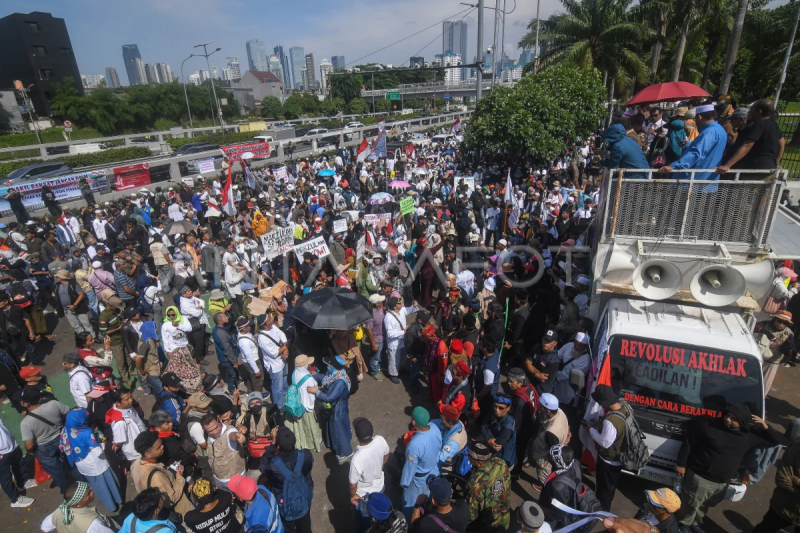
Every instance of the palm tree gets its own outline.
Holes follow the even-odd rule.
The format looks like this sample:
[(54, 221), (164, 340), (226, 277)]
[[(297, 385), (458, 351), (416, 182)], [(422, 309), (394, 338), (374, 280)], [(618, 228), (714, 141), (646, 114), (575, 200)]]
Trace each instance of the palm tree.
[[(638, 6), (631, 9), (632, 0), (560, 0), (566, 13), (557, 14), (542, 22), (542, 30), (539, 38), (542, 49), (540, 67), (567, 62), (574, 63), (585, 69), (598, 69), (609, 77), (612, 96), (615, 86), (624, 91), (630, 89), (636, 79), (649, 80), (650, 71), (642, 57), (641, 44), (651, 42), (655, 35), (653, 30), (640, 22)], [(536, 19), (528, 25), (529, 32), (518, 43), (521, 48), (532, 48), (535, 44)], [(526, 66), (531, 71), (533, 64)]]
[(738, 5), (733, 25), (728, 42), (727, 52), (723, 72), (722, 79), (718, 90), (719, 94), (728, 94), (731, 80), (744, 24), (744, 20), (748, 5), (749, 0), (738, 0)]
[(733, 22), (733, 15), (732, 10), (734, 2), (727, 0), (706, 0), (703, 11), (702, 28), (706, 38), (705, 50), (706, 54), (702, 80), (700, 85), (704, 90), (708, 90), (713, 63), (717, 56), (724, 35), (729, 34), (731, 30)]

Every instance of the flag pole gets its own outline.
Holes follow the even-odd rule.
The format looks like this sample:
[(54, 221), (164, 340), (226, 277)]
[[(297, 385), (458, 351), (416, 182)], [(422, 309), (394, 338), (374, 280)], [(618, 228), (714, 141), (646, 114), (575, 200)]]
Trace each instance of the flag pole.
[(511, 185), (510, 178), (510, 174), (511, 166), (508, 169), (508, 176), (507, 181), (506, 192), (504, 196), (504, 203), (505, 201), (504, 210), (504, 228), (503, 235), (506, 235), (507, 231), (508, 211), (508, 205), (511, 198), (511, 194), (510, 185)]

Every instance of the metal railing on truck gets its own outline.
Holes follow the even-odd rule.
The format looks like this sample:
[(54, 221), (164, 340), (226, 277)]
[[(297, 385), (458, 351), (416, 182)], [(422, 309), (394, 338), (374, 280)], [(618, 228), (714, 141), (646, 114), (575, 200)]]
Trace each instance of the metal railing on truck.
[[(695, 179), (698, 174), (714, 173), (714, 169), (676, 170), (672, 175), (658, 174), (658, 169), (613, 169), (606, 172), (601, 181), (597, 222), (600, 226), (599, 242), (639, 240), (697, 243), (721, 243), (742, 249), (765, 250), (787, 177), (787, 171), (753, 170), (730, 171), (726, 176), (732, 179), (716, 180)], [(757, 174), (764, 179), (739, 179), (743, 176), (750, 178)], [(677, 174), (684, 179), (674, 179)]]

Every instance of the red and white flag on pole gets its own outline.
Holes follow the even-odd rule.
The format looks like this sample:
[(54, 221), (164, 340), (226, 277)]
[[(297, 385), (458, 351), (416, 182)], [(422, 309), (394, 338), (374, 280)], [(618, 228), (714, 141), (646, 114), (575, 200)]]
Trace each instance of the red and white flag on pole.
[(423, 159), (418, 163), (417, 168), (426, 168), (426, 163), (425, 159)]
[(461, 129), (461, 123), (460, 118), (457, 118), (453, 124), (451, 130), (454, 132), (459, 132)]
[(357, 150), (357, 159), (356, 157), (357, 162), (362, 162), (366, 159), (370, 152), (369, 148), (369, 144), (366, 138), (364, 138), (361, 143)]
[(383, 119), (381, 119), (378, 124), (379, 128), (379, 131), (383, 131), (385, 128), (385, 120)]
[(229, 166), (228, 171), (228, 175), (225, 186), (222, 190), (222, 208), (225, 213), (231, 217), (236, 215), (236, 210), (232, 185), (232, 179), (231, 170)]

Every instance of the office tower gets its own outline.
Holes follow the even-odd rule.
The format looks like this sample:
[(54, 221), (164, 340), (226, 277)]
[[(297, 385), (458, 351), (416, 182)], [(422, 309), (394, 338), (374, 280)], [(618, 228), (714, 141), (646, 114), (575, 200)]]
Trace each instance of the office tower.
[(218, 69), (217, 66), (212, 66), (211, 69), (212, 78), (214, 79), (218, 79), (219, 77)]
[(264, 43), (256, 39), (251, 39), (246, 44), (248, 64), (249, 70), (258, 71), (267, 71), (268, 69), (266, 50)]
[(120, 88), (120, 83), (119, 78), (116, 69), (113, 67), (106, 67), (106, 83), (109, 88)]
[(288, 57), (283, 50), (283, 46), (280, 44), (274, 47), (274, 53), (279, 59), (281, 63), (282, 70), (284, 74), (282, 80), (286, 88), (292, 88), (292, 74)]
[(125, 65), (129, 83), (129, 85), (133, 85), (146, 83), (146, 78), (141, 78), (139, 70), (135, 64), (135, 60), (137, 59), (141, 61), (141, 56), (137, 44), (132, 44), (130, 45), (123, 45), (122, 48), (123, 60)]
[(411, 56), (409, 62), (410, 68), (420, 68), (425, 66), (424, 57), (420, 56)]
[(281, 82), (284, 82), (284, 73), (282, 65), (280, 58), (276, 55), (270, 55), (269, 60), (269, 72), (273, 73)]
[(322, 90), (326, 91), (329, 85), (329, 81), (328, 78), (334, 70), (332, 63), (327, 59), (323, 59), (319, 65), (320, 77), (320, 85)]
[[(467, 21), (445, 21), (443, 24), (443, 36), (442, 53), (445, 54), (449, 51), (462, 57), (467, 57)], [(466, 79), (468, 75), (467, 68), (461, 69), (461, 79)]]
[(305, 55), (305, 67), (306, 71), (307, 83), (306, 90), (315, 91), (317, 86), (313, 53)]
[(94, 85), (99, 88), (105, 81), (105, 76), (101, 74), (99, 75), (94, 75), (93, 78)]
[(91, 75), (80, 75), (81, 82), (83, 87), (86, 88), (93, 88), (94, 86), (93, 80)]
[[(432, 65), (439, 66), (457, 66), (462, 64), (461, 56), (450, 51), (445, 52), (447, 53), (435, 55)], [(445, 85), (454, 85), (462, 80), (461, 76), (464, 69), (450, 68), (452, 69), (445, 69), (444, 76)]]
[(290, 63), (293, 81), (293, 87), (296, 89), (303, 85), (302, 80), (302, 71), (305, 67), (305, 55), (303, 47), (291, 47), (289, 50)]
[(198, 71), (199, 77), (201, 83), (209, 79), (210, 78), (208, 70), (204, 69), (202, 69)]
[(131, 63), (135, 78), (137, 80), (135, 84), (140, 84), (144, 85), (147, 84), (147, 75), (144, 62), (139, 58), (132, 58)]
[(226, 68), (222, 69), (221, 77), (223, 81), (227, 81), (232, 80), (231, 69), (229, 68)]
[(198, 73), (194, 73), (194, 74), (189, 75), (188, 79), (190, 84), (196, 85), (200, 85), (200, 77)]
[(227, 67), (230, 71), (230, 75), (229, 79), (233, 80), (234, 79), (240, 79), (241, 75), (239, 63), (237, 57), (227, 57)]
[(158, 73), (159, 78), (161, 83), (167, 83), (172, 82), (173, 78), (170, 66), (165, 63), (157, 63), (156, 66)]
[(534, 61), (535, 57), (535, 53), (533, 49), (524, 49), (521, 53), (518, 62), (518, 64), (524, 67), (528, 64)]
[(345, 56), (332, 56), (331, 61), (334, 70), (337, 70), (344, 69), (346, 64), (345, 60)]
[(147, 82), (149, 84), (156, 84), (161, 83), (161, 81), (157, 68), (155, 64), (144, 64), (144, 68)]
[(307, 76), (307, 72), (305, 68), (303, 68), (301, 72), (301, 77), (300, 75), (301, 83), (299, 89), (307, 91), (309, 89), (308, 84)]

